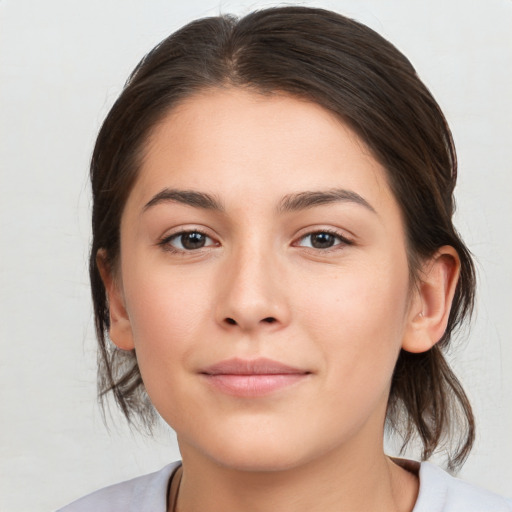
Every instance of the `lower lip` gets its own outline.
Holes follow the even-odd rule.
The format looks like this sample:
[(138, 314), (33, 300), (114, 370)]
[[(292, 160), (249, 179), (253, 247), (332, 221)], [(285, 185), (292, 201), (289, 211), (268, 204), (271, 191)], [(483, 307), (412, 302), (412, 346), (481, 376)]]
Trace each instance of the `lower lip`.
[(304, 373), (290, 374), (262, 374), (242, 375), (226, 374), (204, 375), (208, 382), (214, 387), (224, 393), (235, 396), (244, 397), (253, 397), (264, 396), (286, 388), (304, 380), (309, 375)]

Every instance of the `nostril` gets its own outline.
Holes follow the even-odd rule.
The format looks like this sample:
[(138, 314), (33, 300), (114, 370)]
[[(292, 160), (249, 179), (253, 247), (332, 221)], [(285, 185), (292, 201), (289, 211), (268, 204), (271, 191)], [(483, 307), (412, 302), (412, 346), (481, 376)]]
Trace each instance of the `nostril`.
[[(230, 317), (226, 317), (224, 320), (225, 323), (229, 325), (238, 325), (237, 321), (234, 319)], [(261, 322), (262, 322), (271, 324), (277, 321), (276, 318), (272, 317), (266, 317), (261, 320)]]

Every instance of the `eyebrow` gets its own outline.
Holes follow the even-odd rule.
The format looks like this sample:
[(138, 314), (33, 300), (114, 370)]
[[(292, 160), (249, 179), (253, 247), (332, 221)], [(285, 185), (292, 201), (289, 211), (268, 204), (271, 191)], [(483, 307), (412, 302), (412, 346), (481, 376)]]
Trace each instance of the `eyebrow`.
[(331, 189), (324, 191), (307, 191), (288, 195), (283, 198), (278, 207), (279, 212), (289, 212), (311, 208), (316, 206), (329, 204), (337, 202), (348, 202), (357, 204), (367, 209), (373, 213), (378, 214), (369, 202), (356, 192), (344, 189)]
[[(350, 202), (362, 206), (372, 212), (377, 213), (368, 201), (356, 192), (344, 189), (331, 189), (324, 191), (308, 191), (286, 195), (279, 203), (277, 210), (282, 213), (296, 211), (337, 202)], [(161, 203), (170, 202), (175, 202), (198, 208), (222, 212), (226, 211), (220, 201), (211, 195), (206, 193), (190, 190), (184, 190), (164, 188), (147, 202), (143, 208), (143, 212)]]
[(198, 208), (220, 211), (224, 211), (224, 208), (220, 202), (214, 197), (206, 193), (189, 190), (182, 190), (165, 188), (154, 196), (152, 198), (143, 208), (143, 212), (161, 203), (170, 202), (175, 202)]

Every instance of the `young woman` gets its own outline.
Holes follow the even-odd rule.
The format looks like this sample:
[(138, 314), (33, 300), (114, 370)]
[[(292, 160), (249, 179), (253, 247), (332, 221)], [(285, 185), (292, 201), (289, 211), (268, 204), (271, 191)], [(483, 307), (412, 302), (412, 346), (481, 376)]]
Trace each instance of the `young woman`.
[(475, 278), (470, 254), (452, 225), (456, 159), (450, 131), (438, 106), (404, 55), (372, 30), (332, 12), (299, 6), (258, 11), (238, 20), (228, 15), (195, 21), (160, 43), (136, 68), (100, 130), (92, 160), (93, 234), (90, 269), (101, 361), (100, 378), (101, 397), (111, 391), (128, 420), (151, 424), (156, 410), (176, 432), (183, 460), (154, 473), (96, 492), (62, 509), (66, 512), (89, 511), (323, 511), (435, 512), (512, 511), (509, 501), (456, 479), (429, 463), (389, 458), (382, 449), (386, 424), (407, 442), (417, 436), (424, 447), (420, 459), (427, 460), (438, 447), (449, 448), (448, 466), (454, 470), (466, 460), (474, 439), (474, 419), (465, 393), (442, 355), (455, 329), (472, 311)]

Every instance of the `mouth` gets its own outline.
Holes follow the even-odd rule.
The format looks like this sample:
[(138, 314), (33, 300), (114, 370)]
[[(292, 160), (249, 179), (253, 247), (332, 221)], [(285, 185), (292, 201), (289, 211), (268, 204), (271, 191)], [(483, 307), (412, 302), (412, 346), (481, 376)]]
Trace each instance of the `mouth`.
[(290, 366), (279, 362), (264, 358), (249, 360), (234, 358), (217, 363), (200, 371), (200, 373), (213, 388), (228, 395), (243, 397), (256, 397), (271, 394), (305, 380), (312, 372)]

